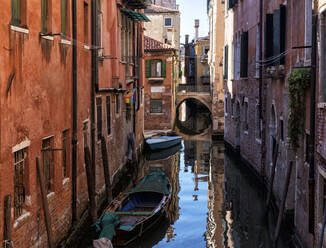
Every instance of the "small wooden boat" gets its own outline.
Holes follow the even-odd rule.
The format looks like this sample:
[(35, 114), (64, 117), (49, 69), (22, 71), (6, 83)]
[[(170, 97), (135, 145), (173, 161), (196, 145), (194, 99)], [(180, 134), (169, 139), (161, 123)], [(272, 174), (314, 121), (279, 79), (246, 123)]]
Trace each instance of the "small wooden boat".
[(165, 149), (159, 150), (151, 151), (146, 154), (146, 159), (149, 161), (162, 160), (167, 158), (175, 154), (181, 150), (182, 149), (182, 145), (180, 144), (175, 145), (177, 146), (173, 146)]
[(109, 213), (113, 214), (119, 217), (120, 221), (120, 225), (115, 228), (115, 234), (112, 240), (114, 247), (119, 246), (124, 246), (141, 236), (145, 232), (150, 229), (153, 225), (159, 221), (165, 212), (165, 208), (167, 203), (170, 198), (171, 190), (170, 184), (167, 176), (161, 171), (157, 171), (146, 175), (137, 186), (128, 192), (120, 194), (108, 207), (104, 212), (104, 214)]
[(180, 136), (162, 136), (160, 137), (147, 139), (146, 142), (147, 146), (152, 150), (159, 150), (168, 148), (176, 145), (181, 143), (182, 139), (182, 137)]

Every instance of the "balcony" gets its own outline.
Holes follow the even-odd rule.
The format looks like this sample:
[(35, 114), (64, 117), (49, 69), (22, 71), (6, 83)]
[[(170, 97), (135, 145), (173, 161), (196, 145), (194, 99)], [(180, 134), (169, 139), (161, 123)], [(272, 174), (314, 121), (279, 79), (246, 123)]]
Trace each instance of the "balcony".
[(124, 3), (129, 7), (132, 9), (143, 9), (147, 8), (148, 5), (152, 3), (152, 1), (150, 0), (124, 0)]
[(210, 85), (199, 85), (183, 84), (179, 84), (178, 87), (178, 92), (181, 93), (209, 93), (210, 91)]

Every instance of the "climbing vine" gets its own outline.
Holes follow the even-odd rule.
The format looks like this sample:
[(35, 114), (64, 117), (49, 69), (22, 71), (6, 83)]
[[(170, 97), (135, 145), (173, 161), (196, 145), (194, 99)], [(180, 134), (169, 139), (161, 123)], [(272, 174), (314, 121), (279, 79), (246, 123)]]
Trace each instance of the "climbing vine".
[(303, 134), (304, 126), (304, 116), (305, 106), (304, 101), (305, 89), (309, 86), (310, 82), (310, 69), (304, 68), (300, 68), (292, 70), (288, 79), (289, 85), (289, 92), (290, 104), (289, 102), (290, 114), (288, 124), (288, 130), (290, 141), (291, 146), (296, 150), (299, 146), (299, 137)]

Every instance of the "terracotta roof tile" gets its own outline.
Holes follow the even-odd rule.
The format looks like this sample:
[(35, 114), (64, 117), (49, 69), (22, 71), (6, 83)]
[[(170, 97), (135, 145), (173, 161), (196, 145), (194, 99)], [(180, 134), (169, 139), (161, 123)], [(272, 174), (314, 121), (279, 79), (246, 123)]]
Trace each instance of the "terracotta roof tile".
[(172, 9), (156, 5), (152, 4), (148, 6), (144, 11), (146, 13), (179, 13), (179, 10), (175, 9)]
[(144, 41), (144, 50), (174, 50), (174, 49), (171, 45), (163, 43), (159, 41), (154, 39), (147, 36), (145, 36)]

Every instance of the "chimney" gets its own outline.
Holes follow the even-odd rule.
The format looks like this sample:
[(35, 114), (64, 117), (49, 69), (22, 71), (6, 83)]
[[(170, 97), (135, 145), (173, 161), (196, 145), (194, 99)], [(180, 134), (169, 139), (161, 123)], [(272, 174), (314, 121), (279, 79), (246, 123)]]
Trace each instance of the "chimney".
[(189, 35), (185, 35), (185, 44), (187, 45), (189, 42)]
[(195, 19), (195, 27), (194, 25), (195, 29), (195, 41), (198, 40), (199, 25), (199, 19)]

